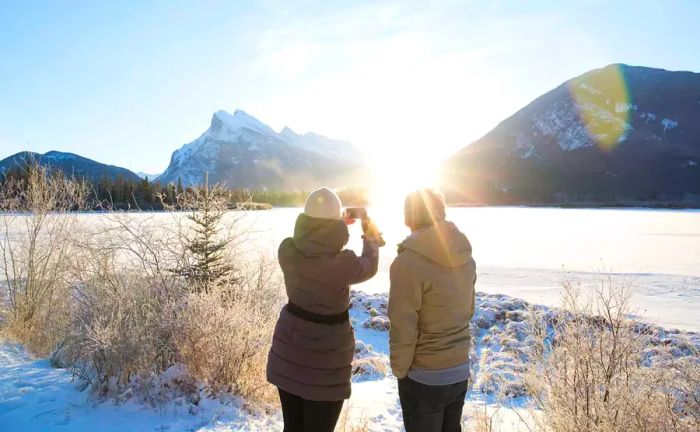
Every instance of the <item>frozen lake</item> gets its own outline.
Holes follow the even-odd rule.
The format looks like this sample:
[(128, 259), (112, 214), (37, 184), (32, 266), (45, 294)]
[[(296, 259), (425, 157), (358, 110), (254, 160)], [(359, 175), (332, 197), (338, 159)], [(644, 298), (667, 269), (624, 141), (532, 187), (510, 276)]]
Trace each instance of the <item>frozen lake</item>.
[[(558, 304), (560, 284), (566, 279), (592, 284), (600, 279), (598, 273), (613, 273), (616, 281), (632, 285), (634, 307), (645, 320), (671, 327), (700, 330), (700, 211), (679, 211), (636, 209), (575, 209), (491, 207), (487, 208), (448, 208), (448, 219), (456, 223), (468, 236), (472, 244), (478, 272), (477, 290), (493, 293), (503, 293), (541, 304), (554, 305)], [(251, 213), (256, 232), (246, 244), (248, 248), (274, 256), (280, 240), (292, 234), (296, 216), (301, 209), (277, 209), (270, 211)], [(396, 253), (395, 245), (410, 233), (403, 223), (402, 208), (370, 212), (384, 233), (388, 245), (382, 250), (379, 276), (355, 288), (373, 292), (388, 290), (388, 269)], [(360, 253), (360, 224), (351, 227), (351, 240), (349, 247)]]
[[(635, 311), (646, 320), (669, 327), (700, 331), (700, 211), (679, 211), (636, 209), (577, 209), (490, 207), (486, 208), (448, 208), (448, 219), (456, 223), (468, 236), (472, 244), (478, 272), (477, 290), (492, 293), (502, 293), (540, 304), (558, 305), (560, 286), (565, 279), (590, 284), (600, 280), (599, 273), (613, 274), (617, 282), (632, 285)], [(240, 246), (247, 256), (263, 254), (275, 259), (278, 245), (284, 238), (292, 235), (295, 220), (301, 209), (284, 208), (247, 213), (239, 226), (252, 230)], [(403, 223), (402, 205), (395, 205), (382, 209), (368, 209), (383, 231), (388, 245), (380, 251), (380, 270), (377, 277), (354, 288), (370, 292), (387, 292), (389, 287), (388, 269), (396, 254), (396, 245), (410, 233)], [(132, 217), (154, 220), (166, 230), (174, 215), (163, 213), (133, 213)], [(361, 249), (361, 227), (357, 224), (350, 227), (351, 235), (350, 247), (359, 253)], [(97, 212), (79, 216), (86, 223), (105, 217)], [(231, 213), (231, 217), (240, 217), (241, 213)]]

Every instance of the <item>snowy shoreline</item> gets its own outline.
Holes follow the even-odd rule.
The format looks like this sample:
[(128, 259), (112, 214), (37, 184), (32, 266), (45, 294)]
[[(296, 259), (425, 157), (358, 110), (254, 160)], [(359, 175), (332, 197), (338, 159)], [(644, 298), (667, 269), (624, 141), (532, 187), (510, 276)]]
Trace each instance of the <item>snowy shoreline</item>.
[[(165, 402), (155, 407), (145, 405), (132, 394), (123, 395), (119, 400), (95, 401), (86, 390), (81, 392), (68, 370), (52, 367), (47, 359), (34, 359), (18, 344), (0, 341), (0, 423), (12, 431), (97, 430), (104, 432), (127, 430), (134, 431), (272, 431), (282, 429), (281, 415), (275, 406), (250, 408), (239, 396), (223, 395), (215, 398), (209, 397), (200, 385), (198, 397), (176, 395), (171, 399), (164, 395)], [(495, 394), (506, 394), (505, 405), (500, 407), (504, 415), (503, 430), (511, 430), (518, 416), (508, 415), (514, 409), (524, 409), (528, 402), (519, 374), (523, 370), (522, 351), (525, 347), (524, 322), (532, 311), (540, 311), (546, 314), (556, 313), (556, 309), (532, 304), (501, 294), (489, 294), (478, 292), (477, 296), (476, 313), (472, 322), (473, 348), (472, 357), (472, 384), (466, 400), (465, 413), (488, 404), (498, 404)], [(357, 342), (353, 381), (353, 394), (347, 405), (349, 422), (366, 424), (369, 431), (400, 431), (402, 421), (395, 380), (389, 369), (388, 322), (386, 315), (387, 294), (368, 294), (362, 291), (352, 291), (351, 321), (355, 329)], [(654, 333), (653, 344), (671, 349), (679, 356), (692, 355), (692, 349), (700, 350), (700, 333), (650, 326)], [(168, 389), (168, 380), (177, 379), (177, 373), (169, 369), (159, 380)]]

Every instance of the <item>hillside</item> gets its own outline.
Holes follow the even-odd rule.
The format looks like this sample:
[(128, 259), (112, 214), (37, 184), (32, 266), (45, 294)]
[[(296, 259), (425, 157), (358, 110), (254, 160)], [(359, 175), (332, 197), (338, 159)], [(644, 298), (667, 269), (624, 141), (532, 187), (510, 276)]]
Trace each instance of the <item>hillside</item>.
[(34, 161), (40, 164), (57, 169), (65, 174), (88, 179), (95, 183), (99, 182), (102, 178), (107, 178), (111, 180), (115, 180), (121, 177), (124, 181), (133, 182), (141, 181), (138, 175), (127, 169), (111, 165), (103, 164), (87, 158), (71, 153), (52, 151), (42, 154), (26, 151), (24, 151), (0, 160), (0, 173), (5, 173), (13, 169), (21, 168), (25, 167), (27, 163)]
[(453, 201), (491, 203), (498, 203), (653, 202), (672, 201), (700, 205), (700, 74), (615, 64), (589, 72), (568, 81), (537, 99), (501, 123), (485, 136), (461, 150), (446, 162), (443, 187)]

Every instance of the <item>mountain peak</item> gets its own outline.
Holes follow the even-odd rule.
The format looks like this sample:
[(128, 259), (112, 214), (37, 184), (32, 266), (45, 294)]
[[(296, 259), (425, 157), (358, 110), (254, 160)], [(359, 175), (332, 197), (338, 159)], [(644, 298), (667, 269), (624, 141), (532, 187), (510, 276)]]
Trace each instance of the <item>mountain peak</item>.
[(361, 154), (349, 143), (335, 140), (310, 133), (302, 135), (285, 126), (279, 133), (239, 108), (231, 114), (223, 110), (216, 111), (212, 116), (210, 128), (194, 141), (184, 145), (173, 153), (170, 164), (158, 180), (164, 183), (172, 183), (181, 180), (184, 185), (198, 184), (202, 182), (204, 173), (208, 173), (210, 181), (224, 183), (231, 187), (304, 189), (323, 184), (340, 184), (340, 178), (354, 179), (354, 171), (362, 161)]
[(256, 118), (242, 110), (236, 109), (233, 115), (224, 110), (220, 110), (215, 112), (212, 118), (210, 131), (219, 134), (223, 137), (233, 135), (237, 135), (245, 129), (264, 134), (275, 134), (271, 128), (260, 121)]
[(280, 131), (279, 135), (284, 139), (288, 140), (289, 142), (294, 143), (298, 140), (299, 136), (299, 135), (290, 128), (286, 126)]
[[(234, 112), (234, 116), (245, 117), (253, 117), (242, 109), (236, 109)], [(225, 112), (224, 110), (223, 112)]]

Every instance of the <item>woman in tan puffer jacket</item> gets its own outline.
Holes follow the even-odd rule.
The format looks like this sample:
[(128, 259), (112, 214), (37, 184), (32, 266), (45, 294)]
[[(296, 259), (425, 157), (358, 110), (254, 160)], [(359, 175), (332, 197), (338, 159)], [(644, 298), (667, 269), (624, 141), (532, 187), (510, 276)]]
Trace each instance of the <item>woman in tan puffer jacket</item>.
[(405, 221), (412, 233), (399, 246), (398, 254), (390, 269), (390, 297), (388, 307), (390, 323), (390, 357), (392, 371), (398, 380), (399, 394), (406, 432), (449, 432), (461, 430), (462, 412), (470, 374), (469, 353), (471, 345), (470, 321), (474, 313), (475, 299), (476, 265), (472, 255), (472, 247), (466, 236), (451, 222), (447, 221), (444, 199), (439, 192), (431, 189), (424, 189), (409, 194), (405, 202)]
[[(340, 200), (333, 191), (323, 188), (311, 193), (306, 201), (304, 212), (297, 219), (293, 237), (285, 239), (280, 246), (278, 256), (283, 273), (289, 302), (282, 310), (275, 329), (272, 346), (268, 357), (267, 376), (270, 383), (278, 387), (283, 413), (286, 432), (305, 431), (332, 432), (338, 419), (344, 400), (350, 397), (351, 365), (355, 348), (354, 334), (348, 318), (349, 298), (349, 286), (369, 279), (377, 273), (379, 239), (377, 235), (365, 235), (362, 255), (358, 257), (353, 251), (343, 249), (349, 238), (347, 224), (342, 217)], [(367, 232), (377, 233), (376, 228), (370, 225)]]

